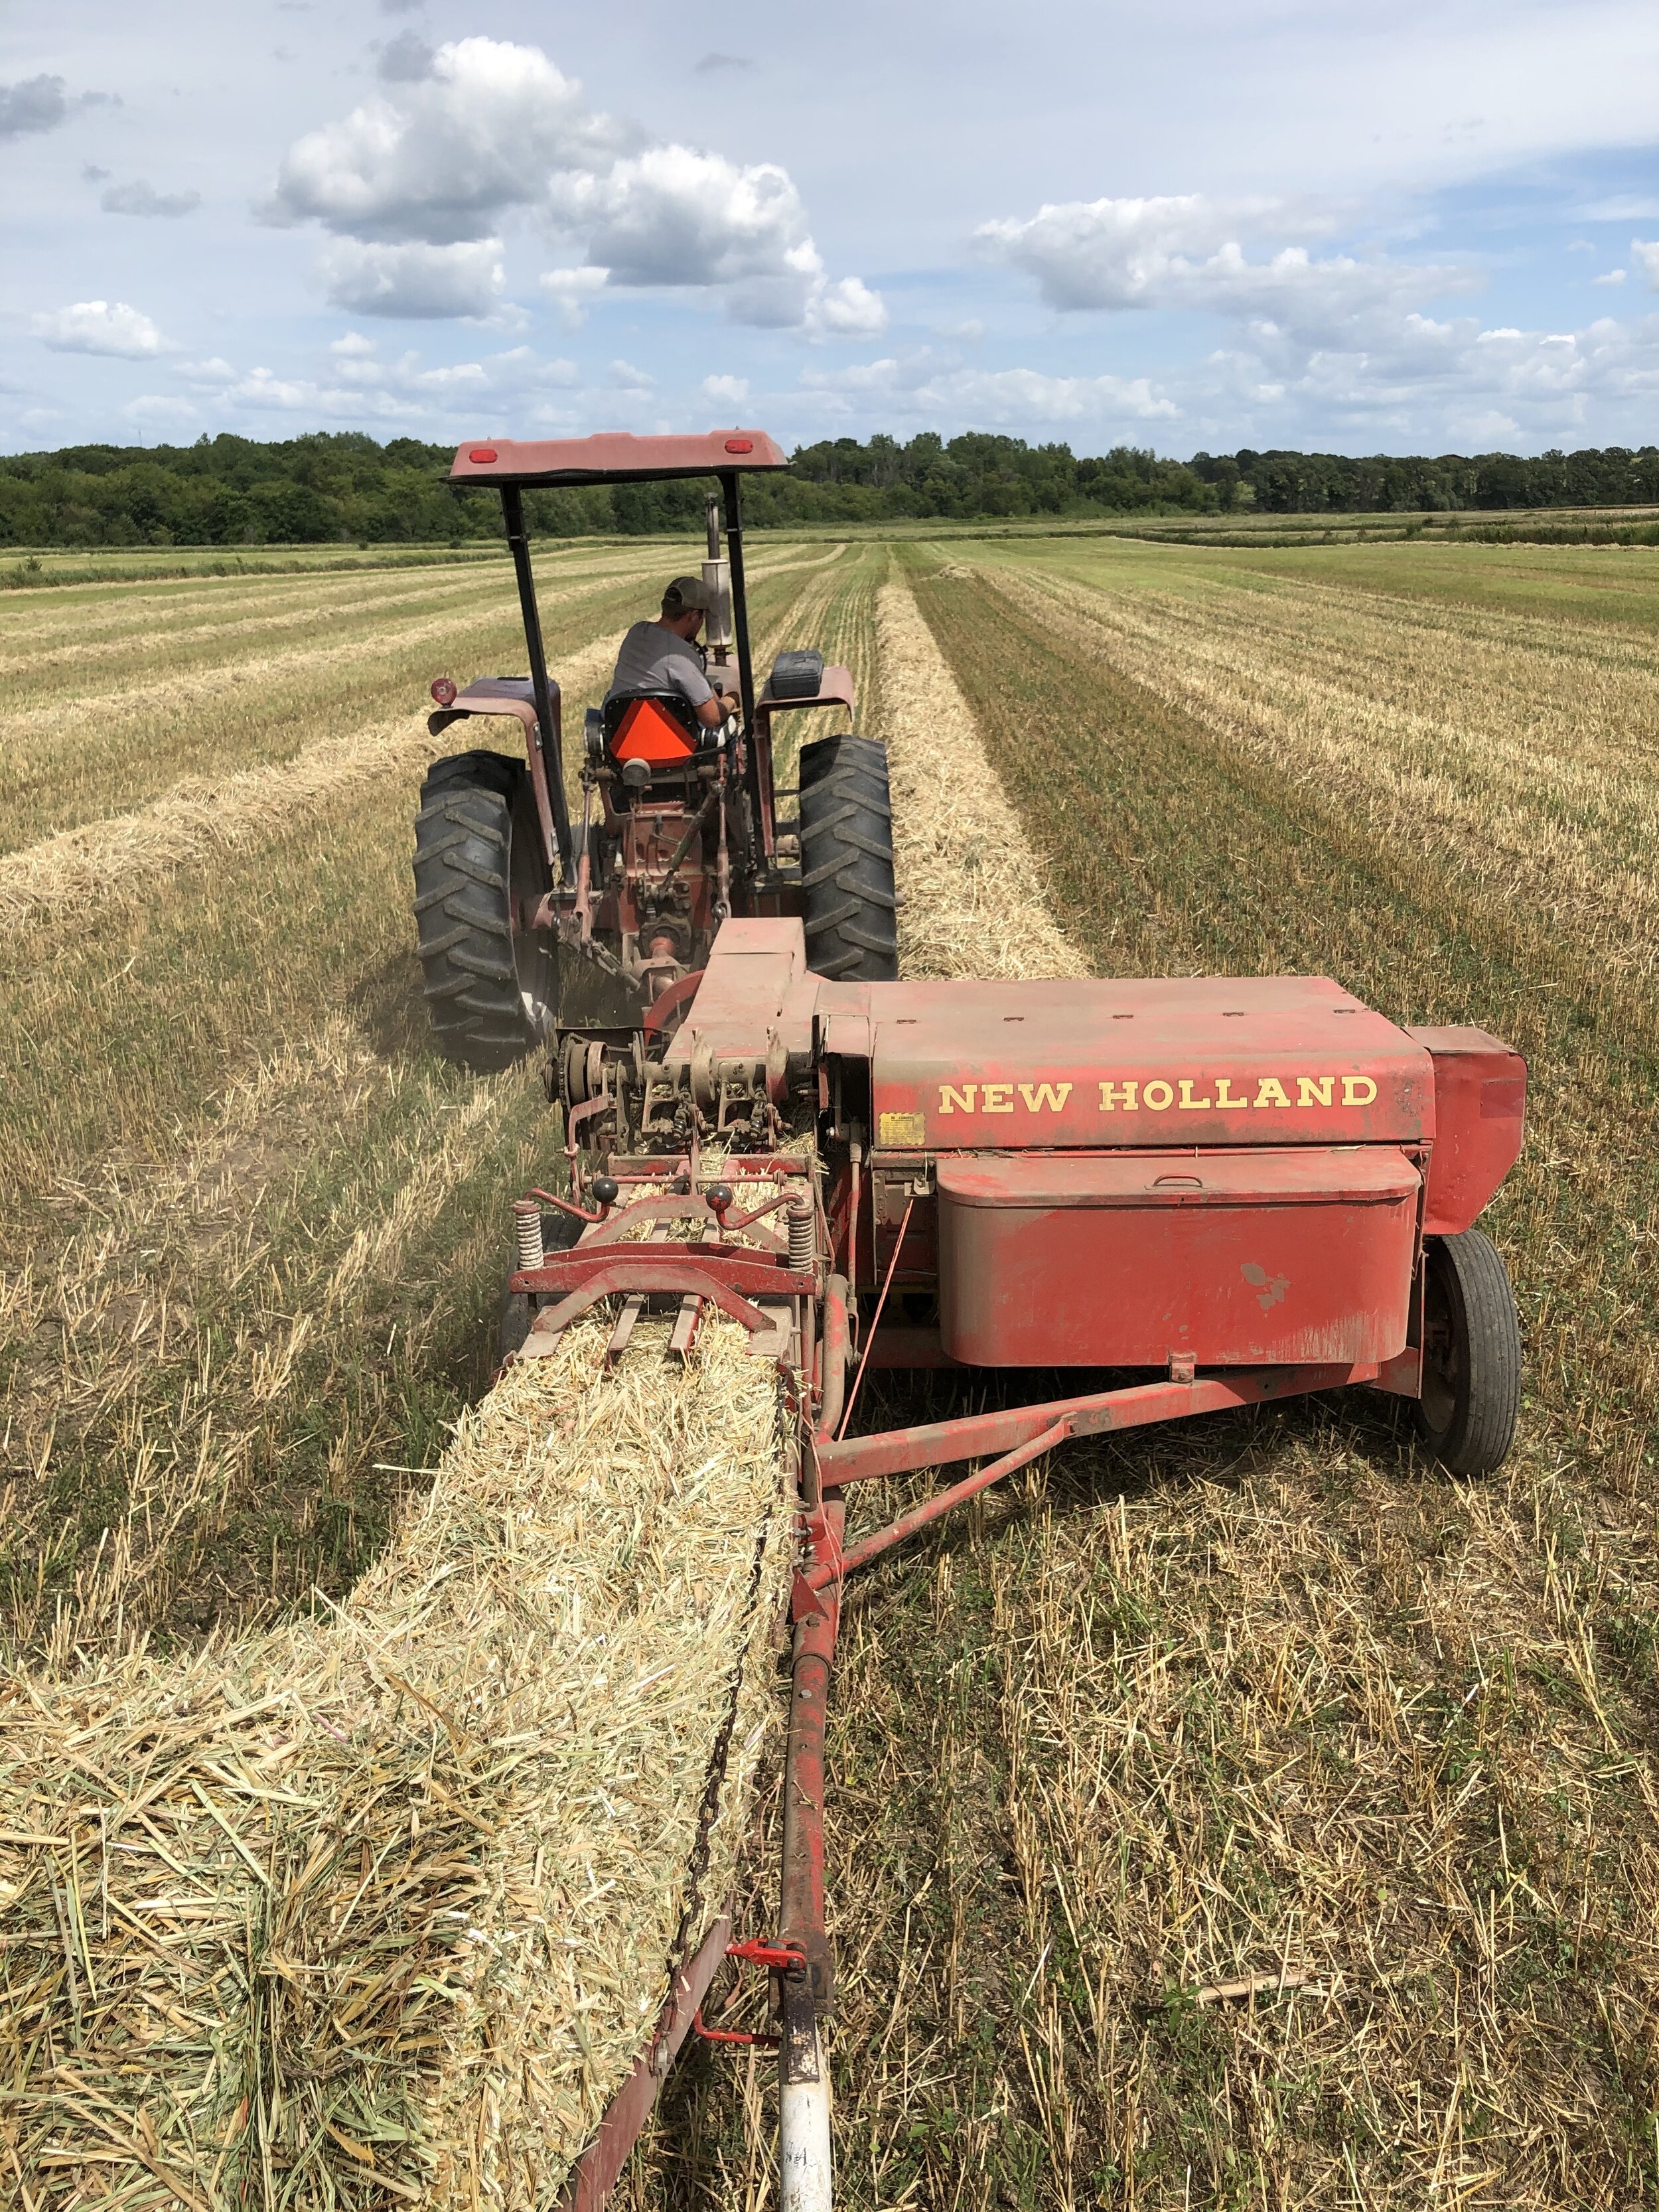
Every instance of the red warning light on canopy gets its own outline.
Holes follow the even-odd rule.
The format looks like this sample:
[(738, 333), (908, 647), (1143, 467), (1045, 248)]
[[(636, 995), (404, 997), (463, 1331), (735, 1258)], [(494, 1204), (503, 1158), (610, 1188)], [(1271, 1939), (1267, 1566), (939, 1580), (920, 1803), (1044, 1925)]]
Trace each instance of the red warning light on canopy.
[(469, 459), (474, 463), (493, 463), (498, 459), (498, 452), (495, 447), (483, 447), (470, 450)]
[(750, 453), (754, 449), (753, 439), (743, 438), (730, 438), (725, 441), (725, 449), (728, 453), (738, 454)]
[(433, 680), (429, 687), (431, 696), (440, 707), (446, 708), (452, 705), (457, 696), (457, 687), (453, 680), (444, 676)]

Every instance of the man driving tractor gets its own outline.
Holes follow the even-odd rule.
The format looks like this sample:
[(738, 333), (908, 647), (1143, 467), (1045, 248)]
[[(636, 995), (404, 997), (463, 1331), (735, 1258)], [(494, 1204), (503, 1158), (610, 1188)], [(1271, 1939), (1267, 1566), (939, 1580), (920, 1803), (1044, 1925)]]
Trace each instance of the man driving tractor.
[(700, 577), (683, 575), (673, 580), (665, 590), (659, 618), (635, 623), (623, 640), (607, 699), (623, 693), (677, 691), (686, 699), (704, 726), (715, 729), (738, 707), (738, 694), (731, 687), (735, 672), (718, 665), (710, 676), (696, 639), (710, 605), (708, 587)]

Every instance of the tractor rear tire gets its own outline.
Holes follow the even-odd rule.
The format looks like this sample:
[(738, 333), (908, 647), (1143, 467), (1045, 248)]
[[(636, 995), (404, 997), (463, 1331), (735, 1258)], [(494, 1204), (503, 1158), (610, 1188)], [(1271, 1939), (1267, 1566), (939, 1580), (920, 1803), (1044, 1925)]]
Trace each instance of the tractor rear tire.
[(551, 1027), (558, 1007), (557, 943), (550, 933), (514, 928), (515, 902), (521, 915), (550, 887), (528, 772), (522, 764), (495, 752), (477, 750), (435, 762), (425, 777), (416, 827), (415, 912), (427, 1004), (437, 1045), (447, 1058), (477, 1073), (505, 1070), (534, 1048)]
[(897, 974), (896, 906), (887, 758), (884, 744), (854, 735), (836, 735), (805, 744), (799, 754), (799, 825), (807, 965), (820, 975), (843, 980), (896, 980)]
[(1515, 1299), (1502, 1257), (1484, 1232), (1473, 1228), (1459, 1234), (1427, 1239), (1425, 1251), (1424, 1374), (1422, 1393), (1415, 1409), (1418, 1430), (1433, 1455), (1452, 1474), (1467, 1478), (1482, 1477), (1498, 1468), (1511, 1447), (1519, 1413), (1522, 1346)]

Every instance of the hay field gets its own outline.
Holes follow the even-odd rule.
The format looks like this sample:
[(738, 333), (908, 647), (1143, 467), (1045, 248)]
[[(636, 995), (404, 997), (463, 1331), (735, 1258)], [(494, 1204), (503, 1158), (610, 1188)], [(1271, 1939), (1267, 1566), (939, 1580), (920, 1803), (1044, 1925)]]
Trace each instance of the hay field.
[[(1528, 1053), (1535, 1086), (1528, 1159), (1492, 1218), (1519, 1281), (1531, 1361), (1522, 1445), (1499, 1480), (1472, 1492), (1423, 1468), (1387, 1401), (1355, 1397), (1066, 1450), (868, 1577), (850, 1601), (836, 1692), (830, 1867), (843, 1979), (835, 2037), (841, 2191), (848, 2206), (1617, 2206), (1659, 2201), (1656, 1650), (1653, 849), (1656, 574), (1645, 551), (1391, 546), (1256, 552), (1100, 540), (906, 543), (755, 547), (764, 641), (821, 643), (860, 678), (863, 727), (893, 740), (908, 972), (1330, 971), (1401, 1019), (1482, 1021)], [(469, 1081), (434, 1062), (424, 1039), (406, 907), (408, 821), (427, 742), (416, 709), (428, 677), (517, 664), (506, 576), (440, 566), (398, 574), (191, 580), (0, 597), (0, 654), (16, 668), (0, 751), (0, 902), (9, 897), (0, 1105), (5, 1630), (49, 1668), (143, 1632), (183, 1649), (357, 1578), (486, 1374), (504, 1187), (545, 1167), (552, 1135), (529, 1078)], [(700, 2053), (678, 2070), (622, 2197), (637, 2212), (772, 2201), (769, 2065)], [(570, 575), (548, 624), (554, 665), (591, 684), (662, 553), (586, 546), (550, 559)], [(1294, 1996), (1240, 2008), (1197, 2004), (1201, 1987), (1289, 1967), (1310, 1978)], [(770, 1843), (750, 1853), (749, 1931), (769, 1926)], [(869, 1419), (945, 1409), (945, 1385), (870, 1404)], [(69, 839), (77, 889), (52, 891), (46, 839)]]

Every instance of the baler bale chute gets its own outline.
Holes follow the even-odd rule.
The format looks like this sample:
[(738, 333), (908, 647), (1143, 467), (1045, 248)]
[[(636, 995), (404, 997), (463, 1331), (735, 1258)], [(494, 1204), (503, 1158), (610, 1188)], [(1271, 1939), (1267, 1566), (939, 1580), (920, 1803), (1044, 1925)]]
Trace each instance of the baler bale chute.
[[(528, 918), (555, 928), (569, 977), (586, 962), (634, 992), (633, 1012), (585, 1022), (573, 991), (545, 1029), (547, 1088), (562, 1113), (566, 1187), (515, 1196), (507, 1358), (547, 1358), (573, 1323), (602, 1306), (621, 1358), (641, 1314), (673, 1317), (668, 1357), (688, 1358), (708, 1316), (724, 1315), (781, 1376), (778, 1478), (800, 1543), (788, 1604), (791, 1682), (777, 1923), (684, 1960), (653, 2038), (574, 2176), (572, 2202), (600, 2203), (722, 1963), (732, 1955), (768, 1971), (780, 2055), (781, 2194), (789, 2212), (830, 2203), (829, 2076), (818, 2024), (834, 1999), (835, 1960), (825, 1923), (825, 1715), (847, 1577), (992, 1485), (1071, 1439), (1360, 1387), (1409, 1401), (1426, 1452), (1462, 1478), (1489, 1474), (1508, 1452), (1519, 1409), (1520, 1346), (1514, 1302), (1498, 1253), (1475, 1224), (1520, 1154), (1527, 1071), (1518, 1054), (1478, 1028), (1400, 1028), (1326, 977), (902, 982), (878, 946), (820, 972), (810, 865), (796, 866), (771, 808), (768, 718), (745, 676), (742, 724), (661, 800), (704, 873), (667, 966), (651, 946), (652, 900), (665, 897), (605, 724), (586, 758), (589, 803), (622, 858), (556, 882)], [(981, 1384), (981, 1410), (908, 1428), (869, 1431), (865, 1378), (877, 1370), (950, 1370)], [(933, 1468), (958, 1471), (890, 1524), (858, 1526), (858, 1485)], [(532, 643), (532, 678), (519, 680), (534, 761), (555, 699)], [(453, 703), (496, 712), (477, 685)]]

